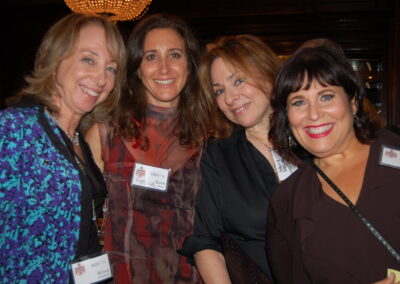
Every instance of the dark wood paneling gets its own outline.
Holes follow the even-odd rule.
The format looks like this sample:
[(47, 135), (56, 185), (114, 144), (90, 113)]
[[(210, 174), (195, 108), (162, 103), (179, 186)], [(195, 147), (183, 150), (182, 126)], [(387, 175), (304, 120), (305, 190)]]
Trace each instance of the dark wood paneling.
[[(321, 37), (329, 38), (341, 44), (346, 53), (350, 58), (382, 63), (383, 90), (380, 91), (379, 98), (383, 102), (385, 119), (390, 123), (400, 123), (399, 90), (398, 83), (400, 58), (397, 53), (399, 49), (399, 5), (397, 0), (206, 0), (198, 1), (176, 0), (153, 0), (148, 13), (164, 12), (178, 15), (187, 20), (198, 36), (200, 41), (204, 45), (222, 35), (249, 33), (259, 36), (279, 54), (285, 56), (289, 55), (305, 40)], [(3, 61), (7, 67), (1, 70), (1, 96), (0, 107), (3, 107), (4, 98), (12, 94), (22, 86), (22, 77), (32, 69), (34, 54), (43, 34), (53, 21), (70, 12), (62, 0), (5, 0), (4, 11), (13, 16), (10, 22), (3, 17), (2, 33), (7, 39), (7, 52), (3, 52)], [(126, 38), (135, 22), (117, 23)]]

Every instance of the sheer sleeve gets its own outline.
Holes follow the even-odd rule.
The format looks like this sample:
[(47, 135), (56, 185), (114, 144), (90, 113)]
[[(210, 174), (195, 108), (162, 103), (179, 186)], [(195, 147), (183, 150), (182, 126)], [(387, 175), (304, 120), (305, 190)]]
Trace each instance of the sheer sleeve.
[(212, 157), (209, 151), (206, 150), (202, 156), (201, 165), (201, 172), (202, 176), (200, 189), (196, 199), (194, 227), (194, 234), (186, 238), (182, 248), (178, 253), (187, 256), (189, 263), (194, 264), (193, 256), (196, 252), (207, 249), (211, 249), (221, 251), (220, 234), (223, 229), (223, 223), (221, 213), (221, 186), (219, 178), (219, 174)]

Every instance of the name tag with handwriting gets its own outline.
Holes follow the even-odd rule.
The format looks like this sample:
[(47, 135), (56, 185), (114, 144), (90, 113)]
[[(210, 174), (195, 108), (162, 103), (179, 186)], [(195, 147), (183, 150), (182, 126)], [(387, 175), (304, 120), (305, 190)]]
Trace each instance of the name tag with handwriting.
[(112, 277), (112, 272), (107, 252), (101, 255), (78, 261), (71, 264), (72, 268), (73, 279), (75, 284), (90, 284), (109, 279)]
[(275, 151), (271, 151), (272, 155), (274, 161), (278, 176), (279, 181), (281, 182), (287, 178), (294, 172), (297, 170), (297, 166), (294, 165), (282, 159), (279, 154)]
[(132, 176), (131, 185), (134, 186), (146, 189), (161, 191), (167, 191), (169, 179), (169, 175), (172, 169), (161, 168), (147, 165), (139, 163), (136, 163)]

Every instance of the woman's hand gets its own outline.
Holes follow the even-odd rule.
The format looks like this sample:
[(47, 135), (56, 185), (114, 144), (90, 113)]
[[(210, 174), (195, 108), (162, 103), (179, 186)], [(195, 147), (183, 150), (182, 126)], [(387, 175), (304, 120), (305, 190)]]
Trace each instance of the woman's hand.
[(399, 282), (395, 282), (395, 276), (392, 272), (389, 276), (389, 277), (377, 282), (372, 283), (375, 284), (400, 284), (400, 280)]

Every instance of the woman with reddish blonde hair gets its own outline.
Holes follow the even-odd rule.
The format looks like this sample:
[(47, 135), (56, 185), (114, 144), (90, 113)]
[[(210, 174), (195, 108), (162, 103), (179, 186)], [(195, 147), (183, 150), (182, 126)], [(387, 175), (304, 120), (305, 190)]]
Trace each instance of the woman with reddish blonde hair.
[(209, 50), (202, 60), (199, 69), (200, 79), (203, 95), (212, 107), (213, 115), (211, 131), (213, 135), (209, 140), (201, 161), (202, 182), (196, 203), (194, 234), (186, 240), (180, 253), (189, 256), (191, 261), (194, 261), (205, 283), (229, 283), (239, 277), (247, 283), (251, 283), (256, 280), (249, 271), (238, 271), (230, 258), (225, 258), (223, 238), (230, 238), (243, 251), (243, 258), (236, 260), (244, 262), (265, 282), (271, 276), (264, 249), (266, 215), (269, 199), (279, 182), (287, 177), (294, 168), (284, 162), (276, 155), (268, 138), (269, 120), (271, 113), (270, 98), (276, 71), (279, 65), (278, 56), (260, 39), (251, 35), (224, 36), (211, 45)]

